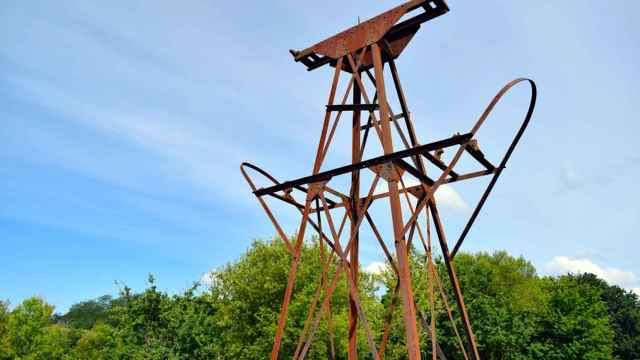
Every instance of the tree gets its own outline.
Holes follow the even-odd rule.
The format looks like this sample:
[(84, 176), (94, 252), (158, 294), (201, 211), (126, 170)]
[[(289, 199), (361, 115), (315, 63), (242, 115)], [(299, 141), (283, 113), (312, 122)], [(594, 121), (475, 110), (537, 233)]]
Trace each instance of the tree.
[(107, 312), (111, 305), (113, 298), (109, 295), (105, 295), (98, 298), (85, 301), (72, 305), (68, 312), (63, 316), (59, 317), (58, 321), (79, 329), (91, 329), (96, 322), (107, 320)]
[[(275, 238), (274, 241), (254, 241), (251, 247), (239, 260), (212, 274), (214, 280), (209, 296), (219, 304), (216, 320), (219, 330), (219, 347), (225, 351), (225, 358), (234, 359), (253, 359), (264, 358), (270, 353), (279, 313), (285, 290), (291, 260), (291, 256), (281, 241)], [(322, 270), (319, 246), (317, 242), (303, 244), (301, 252), (301, 260), (298, 271), (281, 349), (282, 358), (292, 357), (300, 334), (303, 329), (309, 305), (319, 284)], [(347, 342), (348, 296), (343, 274), (334, 293), (331, 304), (336, 353), (346, 353)], [(375, 326), (379, 306), (374, 295), (375, 286), (371, 276), (364, 274), (360, 282), (360, 298), (365, 312)], [(315, 340), (307, 359), (329, 359), (329, 339), (326, 317), (315, 335)], [(360, 336), (360, 353), (365, 354), (369, 352), (364, 340), (364, 336)], [(336, 270), (336, 261), (331, 266), (331, 276)]]
[[(182, 317), (174, 318), (170, 317), (174, 303), (169, 295), (157, 289), (154, 276), (149, 275), (148, 283), (149, 287), (143, 292), (139, 294), (133, 294), (127, 286), (122, 290), (120, 301), (110, 309), (109, 314), (110, 321), (114, 327), (113, 337), (115, 337), (115, 341), (107, 341), (108, 344), (116, 346), (111, 351), (117, 358), (150, 359), (177, 359), (182, 358), (179, 350), (176, 345), (172, 330), (176, 327), (171, 322), (184, 320)], [(99, 327), (93, 330), (101, 337), (88, 339), (98, 343), (104, 343), (108, 337), (108, 328)]]
[[(527, 349), (538, 326), (538, 321), (544, 309), (544, 295), (533, 265), (522, 257), (515, 258), (502, 251), (498, 251), (491, 254), (483, 252), (472, 254), (460, 253), (455, 258), (455, 265), (459, 279), (482, 359), (527, 359)], [(447, 274), (441, 261), (439, 261), (441, 278), (447, 279)], [(449, 298), (453, 300), (453, 291), (446, 280)], [(455, 334), (448, 332), (447, 337), (452, 340)], [(452, 345), (450, 340), (447, 348)]]
[[(534, 266), (523, 258), (515, 258), (502, 251), (490, 254), (482, 252), (475, 254), (459, 253), (455, 258), (455, 267), (482, 359), (526, 359), (527, 348), (536, 329), (536, 322), (543, 310), (543, 293)], [(449, 359), (463, 359), (461, 348), (437, 284), (442, 284), (448, 305), (452, 312), (455, 326), (467, 350), (466, 338), (455, 301), (453, 290), (442, 258), (435, 258), (433, 284), (437, 342)], [(414, 252), (410, 259), (415, 298), (418, 305), (419, 323), (421, 330), (421, 350), (424, 357), (430, 357), (432, 352), (429, 328), (431, 313), (429, 278), (431, 278), (425, 255)], [(400, 359), (405, 358), (404, 331), (401, 312), (397, 306), (391, 340), (387, 352), (387, 358)], [(387, 286), (388, 294), (383, 297), (383, 303), (388, 304), (391, 300), (389, 292), (396, 286), (396, 278), (390, 266), (383, 275)]]
[(0, 360), (5, 360), (10, 359), (9, 353), (10, 351), (10, 345), (9, 338), (7, 333), (8, 329), (8, 319), (10, 314), (9, 311), (9, 305), (8, 301), (0, 301)]
[(613, 359), (613, 347), (614, 332), (609, 324), (610, 320), (605, 303), (601, 299), (601, 291), (593, 287), (581, 283), (572, 276), (564, 276), (557, 278), (543, 278), (543, 285), (547, 298), (545, 312), (537, 332), (529, 349), (530, 358), (537, 359), (566, 360), (571, 359), (580, 360)]
[(34, 353), (38, 350), (45, 332), (45, 328), (49, 323), (54, 307), (46, 303), (41, 298), (33, 297), (26, 300), (12, 311), (7, 322), (7, 336), (10, 347), (11, 354), (15, 357), (22, 357)]
[(52, 324), (52, 315), (54, 307), (46, 303), (42, 298), (33, 297), (25, 300), (10, 313), (6, 322), (6, 341), (8, 345), (8, 352), (10, 358), (25, 359), (45, 359), (49, 360), (62, 359), (70, 350), (74, 344), (76, 337), (73, 331), (63, 326)]
[(640, 359), (640, 302), (637, 295), (632, 292), (623, 289), (615, 285), (610, 285), (595, 275), (587, 273), (573, 276), (580, 285), (590, 286), (601, 292), (601, 299), (606, 305), (614, 333), (614, 354), (617, 358), (625, 360), (633, 360)]
[(67, 327), (63, 325), (55, 324), (50, 324), (44, 328), (44, 331), (42, 335), (37, 341), (37, 349), (27, 357), (29, 359), (66, 360), (71, 352), (76, 342), (79, 337), (79, 333), (75, 329)]
[(116, 338), (115, 329), (104, 323), (96, 323), (92, 329), (84, 331), (74, 347), (73, 352), (74, 358), (81, 360), (105, 360), (118, 359), (123, 357), (124, 353), (123, 349), (118, 347), (118, 342)]
[[(454, 264), (482, 359), (612, 359), (613, 333), (605, 305), (601, 298), (601, 291), (590, 286), (580, 285), (574, 277), (546, 278), (538, 277), (532, 264), (521, 257), (515, 258), (502, 251), (490, 254), (482, 252), (474, 254), (458, 253), (454, 260)], [(411, 259), (412, 276), (418, 310), (423, 309), (421, 348), (424, 358), (432, 355), (429, 335), (430, 307), (428, 282), (429, 274), (424, 255), (414, 254)], [(435, 287), (435, 306), (438, 343), (449, 359), (463, 359), (461, 351), (443, 301)], [(404, 335), (402, 317), (397, 309), (386, 358), (401, 359), (405, 357)], [(458, 310), (455, 305), (453, 290), (448, 280), (448, 275), (441, 257), (435, 260), (438, 275), (444, 288), (459, 333), (465, 337)], [(390, 292), (396, 284), (395, 276), (389, 266), (383, 275), (388, 292), (381, 300), (387, 305), (391, 300)]]
[[(292, 256), (279, 239), (268, 241), (255, 241), (241, 258), (212, 273), (212, 285), (203, 291), (195, 284), (181, 293), (172, 295), (158, 289), (155, 279), (150, 275), (147, 289), (137, 294), (125, 286), (117, 298), (104, 297), (75, 304), (64, 316), (52, 317), (53, 307), (40, 298), (29, 298), (10, 311), (8, 302), (0, 302), (0, 360), (79, 359), (115, 360), (128, 359), (255, 359), (269, 357)], [(539, 278), (530, 262), (503, 252), (469, 254), (459, 253), (454, 262), (482, 359), (622, 359), (638, 359), (640, 312), (638, 297), (591, 274)], [(425, 359), (431, 356), (430, 325), (431, 318), (429, 277), (439, 276), (448, 303), (441, 298), (439, 288), (435, 285), (434, 320), (438, 323), (436, 338), (449, 360), (463, 359), (445, 304), (450, 306), (456, 327), (464, 337), (460, 318), (442, 259), (436, 258), (433, 275), (425, 263), (425, 255), (412, 252), (410, 264), (419, 319), (421, 351)], [(281, 358), (292, 357), (307, 318), (307, 311), (320, 283), (322, 268), (321, 251), (317, 241), (303, 243), (299, 267), (281, 349)], [(375, 339), (379, 345), (387, 307), (393, 300), (397, 278), (389, 265), (380, 275), (363, 273), (359, 285), (359, 297)], [(331, 303), (335, 351), (339, 359), (347, 352), (348, 293), (344, 275), (339, 278)], [(400, 307), (396, 305), (385, 355), (386, 359), (406, 359), (404, 325)], [(325, 359), (330, 357), (329, 322), (326, 314), (321, 318), (307, 359)], [(359, 328), (359, 358), (370, 358), (365, 336)], [(336, 273), (339, 264), (335, 255), (329, 264), (329, 280)], [(377, 297), (379, 283), (387, 287), (387, 292)]]

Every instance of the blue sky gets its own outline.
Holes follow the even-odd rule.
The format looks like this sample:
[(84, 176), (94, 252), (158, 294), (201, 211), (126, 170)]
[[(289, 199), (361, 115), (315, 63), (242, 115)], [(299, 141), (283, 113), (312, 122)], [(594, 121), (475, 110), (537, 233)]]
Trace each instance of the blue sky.
[[(5, 1), (0, 9), (0, 297), (15, 303), (31, 295), (42, 295), (62, 312), (73, 303), (117, 291), (116, 281), (141, 289), (149, 272), (157, 276), (160, 287), (173, 292), (185, 288), (207, 271), (237, 258), (255, 238), (273, 236), (273, 230), (237, 170), (241, 161), (250, 160), (285, 180), (309, 173), (331, 76), (329, 67), (309, 73), (290, 59), (288, 48), (302, 49), (344, 28), (400, 3), (396, 1), (329, 1), (307, 4), (292, 1), (244, 2), (242, 7), (228, 1), (157, 1), (111, 1), (100, 4), (82, 1)], [(635, 178), (640, 175), (638, 104), (640, 25), (634, 18), (640, 9), (639, 2), (565, 1), (559, 2), (449, 1), (451, 12), (425, 25), (397, 62), (419, 136), (423, 143), (468, 130), (496, 91), (511, 78), (528, 75), (539, 83), (539, 102), (529, 129), (464, 246), (467, 251), (503, 249), (531, 260), (543, 274), (590, 270), (628, 289), (640, 288), (638, 229), (640, 225), (640, 195)], [(480, 142), (490, 150), (504, 145), (524, 112), (528, 94), (523, 86), (501, 104)], [(459, 188), (445, 213), (453, 230), (463, 222), (478, 195), (474, 188)], [(363, 248), (363, 263), (371, 265), (383, 258), (368, 238)], [(328, 159), (327, 167), (342, 165), (337, 155)], [(295, 230), (294, 218), (284, 218), (287, 231)]]

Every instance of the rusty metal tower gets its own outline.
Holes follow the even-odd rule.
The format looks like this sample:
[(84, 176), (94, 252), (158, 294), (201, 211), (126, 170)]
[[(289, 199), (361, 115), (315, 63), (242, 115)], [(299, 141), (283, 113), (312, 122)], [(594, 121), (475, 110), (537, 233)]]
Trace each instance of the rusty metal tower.
[[(536, 88), (533, 80), (521, 78), (509, 82), (494, 97), (470, 131), (427, 144), (420, 143), (414, 130), (411, 113), (401, 85), (395, 61), (423, 24), (448, 12), (448, 7), (444, 0), (412, 0), (301, 51), (290, 50), (294, 60), (303, 64), (309, 71), (328, 65), (335, 69), (311, 175), (281, 183), (268, 173), (254, 165), (247, 163), (241, 165), (242, 173), (291, 255), (291, 267), (278, 321), (271, 356), (272, 360), (278, 359), (283, 335), (300, 260), (300, 251), (309, 226), (315, 230), (320, 240), (323, 272), (303, 330), (299, 337), (293, 359), (303, 359), (307, 353), (323, 315), (328, 317), (332, 358), (336, 357), (331, 330), (331, 297), (340, 278), (345, 275), (350, 298), (348, 360), (357, 359), (357, 327), (362, 327), (373, 359), (383, 359), (389, 338), (390, 326), (394, 306), (401, 306), (404, 323), (407, 359), (421, 359), (418, 323), (431, 341), (431, 358), (447, 359), (437, 341), (434, 303), (436, 295), (441, 297), (457, 338), (460, 353), (467, 359), (480, 359), (478, 349), (455, 270), (455, 256), (527, 126), (532, 115), (536, 99)], [(360, 230), (363, 222), (367, 223), (397, 276), (397, 281), (382, 334), (373, 334), (359, 300), (358, 294)], [(509, 89), (521, 82), (531, 86), (531, 99), (523, 122), (500, 162), (496, 164), (488, 160), (478, 146), (475, 135), (497, 103)], [(449, 246), (434, 194), (443, 184), (472, 180), (484, 176), (491, 177), (486, 188), (453, 247)], [(409, 264), (409, 255), (416, 233), (425, 252), (431, 317), (416, 305)], [(323, 165), (343, 113), (351, 113), (351, 163), (337, 168), (323, 171)], [(285, 233), (268, 204), (266, 199), (275, 199), (289, 204), (302, 215), (297, 234), (292, 240)], [(463, 331), (457, 331), (453, 311), (435, 267), (431, 239), (432, 227), (435, 232), (453, 291), (457, 312)], [(371, 204), (388, 199), (392, 228), (389, 238), (395, 244), (395, 255), (385, 244), (384, 237), (369, 210)], [(400, 110), (394, 113), (389, 103), (385, 65), (390, 73)], [(477, 165), (477, 170), (460, 173), (454, 169), (464, 154)], [(338, 104), (335, 100), (340, 78), (345, 72), (349, 78), (344, 95)], [(364, 159), (365, 148), (373, 142), (383, 152), (380, 156)], [(341, 176), (350, 176), (348, 189), (342, 191), (331, 183)], [(249, 172), (261, 175), (268, 185), (258, 188)], [(370, 183), (363, 197), (360, 190), (369, 171)], [(328, 275), (330, 266), (336, 259), (339, 264), (333, 276)], [(385, 192), (377, 193), (378, 184), (386, 182)], [(453, 154), (447, 161), (441, 155), (445, 149)], [(337, 210), (344, 212), (340, 222), (334, 220)], [(343, 236), (345, 223), (349, 223), (349, 231)]]

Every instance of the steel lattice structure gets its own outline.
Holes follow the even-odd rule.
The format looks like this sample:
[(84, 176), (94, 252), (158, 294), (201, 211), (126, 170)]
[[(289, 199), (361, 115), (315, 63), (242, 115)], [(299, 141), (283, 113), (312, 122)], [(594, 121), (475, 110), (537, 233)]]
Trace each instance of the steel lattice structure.
[[(459, 349), (466, 359), (479, 359), (479, 353), (454, 265), (455, 256), (530, 121), (536, 101), (536, 85), (531, 79), (520, 78), (507, 83), (491, 101), (469, 132), (422, 145), (417, 139), (408, 105), (402, 89), (395, 61), (423, 23), (450, 11), (444, 0), (412, 0), (301, 51), (290, 50), (295, 60), (312, 70), (328, 65), (335, 68), (322, 128), (311, 175), (286, 182), (280, 182), (257, 166), (247, 163), (240, 165), (242, 173), (291, 255), (291, 265), (270, 359), (278, 359), (286, 321), (300, 259), (300, 252), (309, 225), (316, 232), (320, 240), (323, 271), (293, 358), (302, 360), (308, 352), (322, 317), (328, 315), (332, 358), (336, 357), (331, 330), (330, 301), (339, 279), (345, 275), (350, 298), (348, 359), (357, 359), (357, 327), (361, 326), (365, 334), (373, 359), (383, 359), (389, 338), (391, 318), (395, 306), (402, 306), (408, 360), (420, 359), (418, 322), (431, 341), (432, 358), (447, 359), (437, 341), (434, 298), (440, 295), (458, 339)], [(397, 276), (397, 281), (382, 334), (373, 335), (358, 298), (359, 256), (360, 231), (363, 222), (367, 223)], [(487, 159), (479, 147), (475, 136), (495, 106), (510, 89), (520, 83), (528, 83), (531, 88), (530, 103), (523, 122), (500, 162), (496, 165)], [(437, 189), (444, 184), (466, 181), (487, 176), (491, 179), (452, 249), (450, 249), (434, 195)], [(416, 305), (409, 266), (409, 254), (416, 234), (425, 252), (428, 272), (431, 319)], [(344, 113), (351, 113), (351, 163), (331, 170), (321, 170), (341, 118)], [(453, 313), (434, 264), (430, 228), (434, 228), (453, 293), (463, 331), (459, 332), (455, 325)], [(297, 234), (292, 240), (288, 237), (267, 202), (268, 197), (292, 205), (302, 215)], [(395, 248), (395, 257), (387, 246), (369, 210), (372, 203), (388, 198)], [(400, 113), (394, 113), (389, 104), (385, 84), (385, 65), (387, 65), (400, 108)], [(464, 153), (478, 163), (479, 170), (459, 174), (455, 168)], [(372, 138), (379, 140), (383, 155), (363, 160), (363, 155)], [(336, 103), (336, 91), (342, 74), (351, 75), (341, 103)], [(351, 176), (348, 193), (340, 191), (330, 184), (339, 176)], [(372, 179), (365, 196), (361, 196), (362, 172), (371, 170)], [(258, 188), (249, 172), (263, 176), (271, 185)], [(379, 182), (387, 182), (387, 192), (375, 193)], [(329, 267), (336, 258), (339, 264), (333, 276), (329, 276)], [(454, 155), (447, 162), (440, 156), (446, 148)], [(349, 225), (347, 244), (341, 242), (347, 221)], [(337, 209), (345, 212), (339, 223), (334, 220)], [(370, 98), (365, 83), (376, 90), (374, 96)], [(393, 140), (402, 142), (403, 149), (397, 151)], [(408, 178), (419, 185), (405, 186)], [(425, 219), (425, 224), (421, 226), (419, 218)], [(295, 194), (305, 199), (297, 200)]]

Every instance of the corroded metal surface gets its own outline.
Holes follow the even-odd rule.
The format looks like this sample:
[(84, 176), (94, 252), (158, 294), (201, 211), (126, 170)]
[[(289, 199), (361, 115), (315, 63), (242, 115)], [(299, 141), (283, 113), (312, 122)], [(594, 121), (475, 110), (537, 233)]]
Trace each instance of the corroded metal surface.
[[(302, 62), (311, 70), (328, 63), (334, 66), (336, 60), (350, 53), (355, 53), (366, 47), (379, 42), (384, 39), (391, 47), (386, 55), (395, 58), (403, 51), (422, 23), (448, 12), (449, 8), (444, 0), (412, 0), (341, 32), (314, 45), (301, 51), (290, 50), (296, 62)], [(365, 69), (373, 66), (371, 52), (362, 64)], [(404, 16), (417, 10), (421, 10), (422, 12), (400, 23), (399, 20)], [(348, 67), (344, 67), (345, 71), (353, 71)]]
[[(465, 359), (480, 360), (480, 354), (455, 267), (455, 256), (491, 192), (531, 119), (536, 100), (536, 87), (533, 80), (522, 78), (511, 81), (498, 92), (469, 132), (425, 144), (419, 143), (394, 60), (415, 34), (421, 23), (449, 11), (444, 1), (424, 1), (412, 0), (300, 52), (291, 53), (310, 70), (329, 63), (335, 69), (311, 175), (283, 182), (256, 166), (248, 163), (241, 164), (241, 172), (291, 255), (291, 265), (276, 329), (271, 356), (272, 360), (279, 359), (289, 307), (294, 291), (302, 244), (308, 231), (314, 231), (320, 241), (322, 274), (293, 354), (293, 359), (304, 359), (311, 347), (322, 318), (328, 322), (329, 348), (327, 352), (332, 359), (345, 357), (336, 353), (331, 312), (331, 300), (339, 280), (345, 278), (349, 297), (349, 310), (347, 359), (358, 359), (358, 328), (365, 335), (370, 357), (377, 360), (384, 358), (395, 308), (400, 307), (405, 332), (406, 358), (413, 360), (421, 359), (420, 328), (429, 341), (431, 358), (445, 360), (449, 354), (445, 354), (437, 338), (436, 299), (443, 304), (457, 340), (458, 353)], [(382, 334), (374, 335), (358, 296), (360, 230), (365, 219), (397, 279), (386, 313)], [(531, 98), (524, 120), (499, 163), (495, 165), (483, 154), (476, 135), (502, 97), (512, 88), (519, 83), (530, 84)], [(462, 232), (451, 251), (434, 194), (441, 185), (472, 180), (487, 176), (491, 178)], [(351, 112), (351, 163), (340, 167), (326, 170), (321, 170), (343, 112)], [(424, 250), (428, 275), (429, 322), (425, 309), (417, 307), (409, 264), (409, 256), (417, 237)], [(268, 205), (268, 200), (282, 201), (292, 206), (302, 216), (295, 237), (291, 240)], [(453, 310), (434, 264), (435, 241), (430, 238), (433, 228), (447, 272), (447, 280), (453, 290), (456, 314)], [(385, 236), (369, 211), (371, 204), (386, 199), (388, 203), (392, 227)], [(389, 104), (385, 82), (385, 63), (389, 69), (400, 109), (396, 114)], [(379, 141), (383, 154), (364, 160), (363, 155), (371, 137)], [(341, 74), (346, 71), (351, 75), (341, 102), (336, 105), (335, 98)], [(454, 170), (465, 153), (473, 160), (478, 169), (471, 171)], [(333, 187), (341, 176), (350, 176), (350, 186), (346, 191)], [(419, 8), (425, 9), (423, 13), (398, 23), (403, 16)], [(368, 80), (376, 91), (372, 98), (368, 95), (364, 80)], [(372, 170), (372, 181), (363, 181), (361, 170)], [(380, 183), (387, 183), (387, 192), (376, 192)], [(266, 183), (259, 187), (254, 178), (257, 173)], [(442, 155), (445, 150), (453, 155), (445, 160)], [(385, 244), (385, 237), (394, 244), (393, 248)], [(407, 186), (405, 181), (411, 181), (419, 185)], [(329, 271), (331, 264), (337, 264), (335, 271)]]
[(350, 28), (316, 44), (309, 48), (302, 51), (300, 55), (296, 57), (298, 59), (306, 54), (313, 52), (319, 55), (328, 56), (334, 60), (367, 46), (379, 41), (386, 32), (406, 13), (411, 9), (415, 9), (416, 7), (427, 1), (415, 0), (397, 7)]

